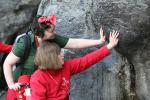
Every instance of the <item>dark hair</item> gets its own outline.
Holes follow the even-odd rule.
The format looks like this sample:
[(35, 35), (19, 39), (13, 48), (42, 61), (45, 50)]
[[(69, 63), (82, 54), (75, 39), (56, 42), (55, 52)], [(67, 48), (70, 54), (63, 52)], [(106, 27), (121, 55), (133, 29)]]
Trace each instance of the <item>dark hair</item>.
[(44, 36), (44, 31), (47, 29), (55, 27), (52, 25), (47, 25), (46, 23), (42, 23), (38, 22), (38, 20), (41, 16), (42, 15), (37, 15), (33, 20), (33, 21), (30, 27), (32, 32), (34, 33), (32, 34), (36, 34), (34, 35), (42, 37)]

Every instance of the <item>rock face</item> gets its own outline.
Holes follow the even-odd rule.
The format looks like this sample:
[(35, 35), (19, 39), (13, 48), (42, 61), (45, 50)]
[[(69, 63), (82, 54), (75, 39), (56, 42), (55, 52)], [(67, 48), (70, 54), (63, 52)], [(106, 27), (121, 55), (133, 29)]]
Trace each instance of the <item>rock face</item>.
[(21, 29), (26, 27), (31, 21), (36, 14), (38, 5), (40, 2), (40, 0), (1, 0), (0, 3), (1, 8), (0, 11), (0, 18), (1, 16), (0, 20), (1, 24), (0, 22), (0, 32), (2, 36), (2, 33), (6, 35), (7, 34), (13, 34), (21, 30)]
[[(56, 14), (58, 18), (57, 23), (57, 33), (63, 35), (74, 38), (82, 38), (99, 39), (99, 29), (102, 25), (106, 34), (108, 38), (109, 32), (114, 29), (120, 31), (120, 41), (118, 47), (113, 50), (111, 55), (102, 61), (96, 64), (86, 71), (85, 71), (80, 74), (73, 77), (72, 82), (72, 86), (70, 92), (70, 99), (73, 100), (149, 100), (150, 96), (150, 42), (150, 12), (149, 14), (150, 6), (150, 0), (58, 0), (57, 5), (55, 5), (56, 2), (48, 0), (42, 0), (38, 10), (38, 14), (45, 15), (49, 15)], [(24, 13), (22, 11), (18, 14), (12, 19), (5, 21), (9, 24), (4, 25), (4, 21), (8, 16), (12, 17), (15, 14), (10, 15), (10, 12), (12, 12), (12, 9), (16, 3), (12, 2), (12, 8), (8, 9), (6, 6), (5, 10), (9, 12), (8, 15), (2, 14), (0, 20), (2, 24), (0, 22), (0, 33), (14, 33), (23, 28), (21, 25), (29, 22), (29, 18), (31, 18), (33, 13)], [(71, 58), (78, 57), (96, 49), (95, 47), (82, 50), (67, 50), (66, 54), (67, 58)], [(35, 6), (39, 3), (38, 1), (34, 1), (35, 5), (34, 4), (29, 7), (25, 5), (24, 7), (34, 9), (34, 10), (28, 10), (34, 12)], [(20, 20), (13, 20), (17, 17), (18, 19), (20, 15)], [(12, 27), (12, 22), (16, 21), (17, 25), (15, 23)], [(8, 28), (12, 30), (10, 32)], [(11, 28), (8, 27), (11, 26)]]

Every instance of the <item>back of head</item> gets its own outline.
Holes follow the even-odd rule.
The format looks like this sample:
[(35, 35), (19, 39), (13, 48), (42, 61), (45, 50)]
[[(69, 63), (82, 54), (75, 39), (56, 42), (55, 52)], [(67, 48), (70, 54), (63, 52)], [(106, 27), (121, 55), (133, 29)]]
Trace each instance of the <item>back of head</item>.
[(59, 61), (58, 55), (60, 54), (61, 50), (61, 49), (56, 43), (52, 42), (46, 42), (48, 41), (44, 42), (39, 46), (39, 48), (37, 50), (35, 58), (35, 63), (38, 67), (40, 69), (54, 69), (56, 70), (60, 68), (61, 66), (60, 62)]

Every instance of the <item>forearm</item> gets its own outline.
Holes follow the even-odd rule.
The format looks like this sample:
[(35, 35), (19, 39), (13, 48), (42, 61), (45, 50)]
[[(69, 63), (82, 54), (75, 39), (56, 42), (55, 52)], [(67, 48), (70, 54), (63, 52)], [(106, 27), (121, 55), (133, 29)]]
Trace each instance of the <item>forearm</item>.
[(16, 64), (16, 62), (18, 62), (20, 58), (16, 56), (11, 52), (10, 52), (6, 58), (4, 62), (3, 67), (5, 78), (8, 86), (10, 89), (10, 86), (14, 84), (12, 72), (12, 66)]
[(106, 47), (108, 46), (104, 46), (99, 49), (90, 53), (83, 57), (79, 58), (73, 59), (71, 63), (72, 63), (71, 66), (71, 70), (72, 74), (75, 74), (85, 70), (90, 67), (94, 64), (95, 64), (103, 59), (111, 53), (111, 51)]
[(8, 87), (9, 87), (14, 84), (13, 78), (12, 75), (12, 66), (11, 66), (6, 62), (5, 61), (3, 67), (5, 79), (7, 83)]
[(76, 39), (70, 38), (68, 42), (65, 47), (65, 48), (69, 48), (76, 49), (85, 48), (95, 46), (103, 44), (105, 42), (103, 42), (99, 40), (95, 40), (83, 39)]

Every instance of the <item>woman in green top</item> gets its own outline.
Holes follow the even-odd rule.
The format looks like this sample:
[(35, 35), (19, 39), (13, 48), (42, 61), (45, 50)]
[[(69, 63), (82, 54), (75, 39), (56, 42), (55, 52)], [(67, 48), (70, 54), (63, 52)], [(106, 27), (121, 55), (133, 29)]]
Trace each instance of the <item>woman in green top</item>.
[[(10, 52), (5, 61), (3, 66), (5, 78), (6, 78), (7, 86), (8, 84), (9, 89), (16, 90), (21, 87), (19, 83), (15, 83), (20, 75), (24, 74), (31, 75), (36, 69), (34, 65), (34, 58), (36, 50), (39, 44), (44, 41), (55, 41), (60, 47), (65, 48), (73, 48), (71, 49), (80, 48), (85, 48), (87, 47), (99, 45), (104, 43), (105, 41), (105, 37), (101, 28), (100, 33), (100, 40), (96, 40), (80, 39), (67, 38), (62, 36), (56, 35), (55, 29), (56, 21), (56, 16), (44, 16), (36, 18), (35, 18), (32, 24), (31, 28), (32, 30), (30, 35), (31, 41), (31, 46), (30, 51), (28, 57), (25, 61), (22, 61), (23, 63), (16, 64), (22, 59), (24, 48), (24, 42), (22, 38), (14, 45), (12, 52)], [(17, 66), (14, 72), (12, 74), (12, 66), (14, 65), (17, 64)], [(11, 98), (11, 100), (15, 100), (13, 99)], [(7, 98), (5, 99), (7, 100)]]

